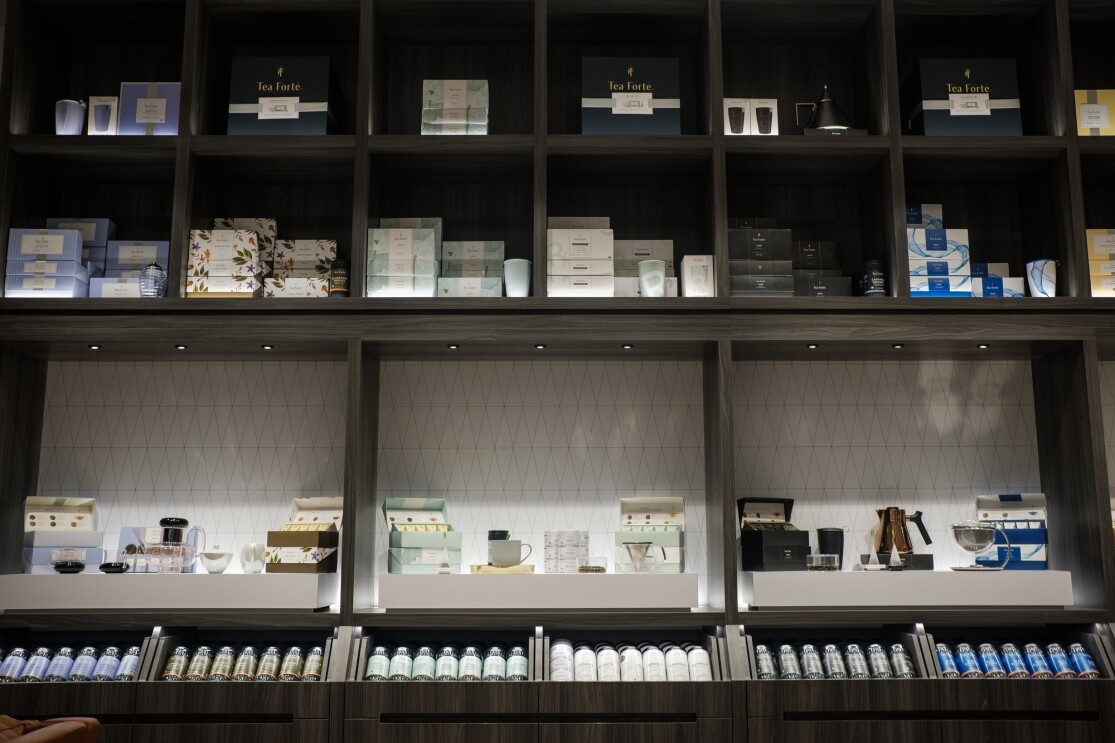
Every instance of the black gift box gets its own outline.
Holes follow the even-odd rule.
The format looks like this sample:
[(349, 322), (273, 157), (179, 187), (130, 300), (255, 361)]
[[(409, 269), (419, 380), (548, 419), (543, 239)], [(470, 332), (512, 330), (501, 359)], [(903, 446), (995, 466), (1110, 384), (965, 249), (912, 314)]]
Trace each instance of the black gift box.
[[(808, 532), (798, 531), (789, 521), (794, 499), (760, 498), (748, 498), (737, 499), (737, 509), (741, 524), (741, 547), (742, 569), (752, 571), (785, 571), (806, 569), (806, 557), (810, 552)], [(745, 519), (748, 513), (755, 510), (756, 504), (772, 518), (782, 517), (782, 521), (768, 521), (756, 522)]]
[(1002, 136), (1023, 134), (1016, 64), (1013, 59), (961, 59), (921, 59), (914, 73), (903, 84), (901, 94), (907, 133), (930, 135), (975, 136)]
[(582, 134), (627, 135), (681, 134), (680, 88), (678, 60), (670, 58), (587, 57), (582, 60)]

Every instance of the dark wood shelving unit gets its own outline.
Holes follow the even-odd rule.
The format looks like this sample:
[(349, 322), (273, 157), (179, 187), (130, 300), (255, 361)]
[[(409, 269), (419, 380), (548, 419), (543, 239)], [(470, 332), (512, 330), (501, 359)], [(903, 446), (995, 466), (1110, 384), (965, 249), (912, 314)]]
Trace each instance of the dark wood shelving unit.
[[(1090, 297), (1085, 229), (1115, 227), (1115, 138), (1077, 137), (1073, 88), (1115, 88), (1115, 6), (1106, 0), (175, 0), (10, 0), (0, 5), (0, 235), (64, 214), (110, 216), (120, 237), (170, 240), (170, 298), (156, 301), (0, 299), (0, 575), (21, 572), (23, 499), (36, 493), (48, 371), (56, 362), (182, 361), (174, 344), (189, 344), (189, 361), (343, 361), (347, 372), (340, 605), (327, 612), (200, 611), (0, 613), (0, 646), (54, 633), (92, 637), (176, 628), (193, 638), (340, 634), (534, 633), (536, 626), (617, 639), (733, 629), (812, 637), (833, 629), (906, 625), (1082, 631), (1115, 621), (1115, 545), (1108, 527), (1108, 484), (1100, 363), (1115, 361), (1115, 301)], [(704, 428), (704, 520), (706, 605), (694, 611), (409, 612), (376, 610), (380, 380), (384, 365), (402, 361), (697, 361)], [(1064, 609), (969, 610), (958, 608), (751, 610), (739, 605), (732, 377), (740, 363), (905, 360), (1024, 362), (1031, 372), (1042, 489), (1050, 499), (1050, 567), (1072, 571), (1076, 603)], [(897, 737), (927, 743), (1010, 735), (1019, 740), (1108, 740), (1115, 734), (1111, 679), (1086, 685), (903, 683), (769, 683), (746, 680), (625, 688), (537, 681), (520, 685), (378, 685), (333, 677), (306, 695), (294, 686), (251, 684), (236, 689), (156, 684), (0, 686), (0, 709), (30, 716), (86, 712), (103, 716), (106, 740), (441, 741), (885, 741)], [(215, 216), (274, 215), (284, 238), (335, 238), (351, 267), (351, 299), (186, 300), (184, 274), (189, 229), (210, 227)], [(674, 239), (676, 255), (713, 254), (718, 271), (716, 299), (546, 299), (546, 217), (610, 215), (617, 239)], [(446, 240), (504, 239), (508, 256), (533, 260), (533, 296), (523, 299), (364, 299), (367, 231), (383, 216), (443, 217)], [(886, 266), (889, 297), (731, 298), (728, 294), (728, 218), (774, 216), (799, 239), (836, 240), (845, 276), (873, 258)], [(925, 55), (1017, 58), (1024, 137), (952, 138), (905, 135), (900, 85)], [(974, 261), (1008, 262), (1015, 276), (1035, 257), (1059, 260), (1059, 298), (921, 300), (910, 296), (904, 218), (905, 202), (944, 203), (948, 226), (969, 228)], [(322, 136), (227, 136), (225, 122), (233, 56), (327, 55), (334, 80), (332, 133)], [(580, 135), (580, 59), (621, 54), (680, 59), (682, 136), (609, 137)], [(57, 137), (51, 133), (54, 100), (115, 93), (124, 80), (182, 81), (179, 135), (170, 137)], [(446, 77), (488, 79), (491, 93), (490, 137), (420, 137), (420, 80)], [(780, 137), (732, 137), (721, 132), (723, 97), (777, 97)], [(825, 85), (868, 136), (805, 137), (795, 125), (793, 103), (816, 101)], [(356, 679), (354, 655), (335, 659)]]

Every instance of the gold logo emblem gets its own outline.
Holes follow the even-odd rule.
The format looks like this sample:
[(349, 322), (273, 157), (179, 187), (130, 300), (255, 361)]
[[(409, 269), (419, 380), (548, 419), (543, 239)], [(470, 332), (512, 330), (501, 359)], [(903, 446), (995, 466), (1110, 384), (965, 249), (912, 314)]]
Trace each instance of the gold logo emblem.
[(285, 68), (281, 67), (280, 67), (278, 68), (277, 69), (277, 75), (280, 79), (281, 78), (284, 72)]
[(971, 71), (969, 67), (967, 70), (966, 68), (964, 72), (964, 76), (966, 79), (970, 79), (971, 75)]
[(633, 66), (629, 66), (627, 69), (627, 73), (629, 77), (633, 77), (634, 71), (634, 70)]

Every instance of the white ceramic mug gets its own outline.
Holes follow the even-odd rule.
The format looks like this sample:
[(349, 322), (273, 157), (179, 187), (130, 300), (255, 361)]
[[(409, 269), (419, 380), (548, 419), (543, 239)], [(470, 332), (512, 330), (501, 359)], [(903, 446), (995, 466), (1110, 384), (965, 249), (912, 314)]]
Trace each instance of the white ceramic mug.
[(86, 107), (85, 102), (65, 99), (56, 102), (55, 121), (56, 135), (79, 135), (83, 132), (86, 115)]
[(262, 572), (264, 567), (265, 549), (265, 545), (261, 543), (245, 543), (241, 549), (241, 563), (244, 574), (257, 574)]
[[(498, 567), (509, 567), (521, 564), (532, 552), (531, 545), (523, 543), (519, 540), (499, 540), (489, 542), (491, 565)], [(527, 550), (526, 554), (521, 554), (524, 546)]]
[(643, 260), (638, 263), (639, 284), (641, 297), (665, 297), (665, 260)]
[(526, 259), (509, 259), (504, 261), (504, 278), (507, 297), (529, 297), (531, 280), (531, 261)]
[(1035, 297), (1054, 297), (1056, 293), (1056, 261), (1049, 259), (1040, 259), (1026, 263), (1026, 273), (1030, 296)]

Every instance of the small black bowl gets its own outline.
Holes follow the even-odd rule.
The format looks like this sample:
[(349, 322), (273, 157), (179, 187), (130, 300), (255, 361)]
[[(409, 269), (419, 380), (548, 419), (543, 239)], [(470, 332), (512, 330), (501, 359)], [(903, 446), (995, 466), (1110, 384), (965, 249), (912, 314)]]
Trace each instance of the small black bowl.
[(127, 562), (104, 562), (99, 567), (100, 572), (110, 574), (120, 574), (125, 572), (130, 568)]
[(83, 572), (85, 568), (85, 564), (80, 561), (61, 561), (55, 563), (53, 567), (55, 571), (61, 574), (74, 574)]

